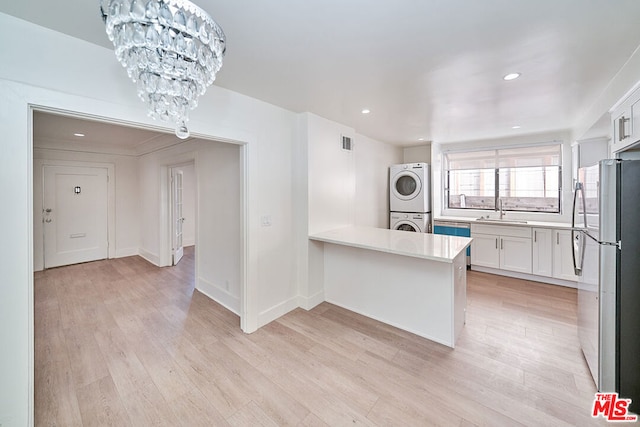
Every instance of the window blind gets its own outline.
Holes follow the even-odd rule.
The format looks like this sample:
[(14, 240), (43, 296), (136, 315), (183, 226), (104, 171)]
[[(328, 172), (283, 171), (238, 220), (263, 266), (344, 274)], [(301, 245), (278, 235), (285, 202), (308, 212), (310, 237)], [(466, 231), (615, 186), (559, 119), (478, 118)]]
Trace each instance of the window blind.
[(447, 152), (445, 155), (448, 170), (483, 169), (492, 169), (510, 167), (561, 166), (561, 154), (562, 145), (557, 142), (549, 144), (520, 147), (499, 148), (490, 150)]

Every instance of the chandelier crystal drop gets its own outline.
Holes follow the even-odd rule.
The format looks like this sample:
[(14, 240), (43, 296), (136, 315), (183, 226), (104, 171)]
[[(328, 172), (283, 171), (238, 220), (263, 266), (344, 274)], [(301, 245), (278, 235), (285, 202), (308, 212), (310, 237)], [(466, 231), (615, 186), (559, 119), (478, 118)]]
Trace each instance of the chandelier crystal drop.
[(216, 73), (220, 70), (225, 52), (226, 39), (223, 30), (204, 10), (187, 0), (100, 0), (100, 8), (108, 37), (113, 43), (117, 59), (127, 70), (129, 76), (137, 86), (138, 95), (148, 106), (149, 117), (175, 123), (177, 136), (183, 140), (189, 136), (187, 125), (189, 111), (197, 107), (197, 100), (215, 80)]

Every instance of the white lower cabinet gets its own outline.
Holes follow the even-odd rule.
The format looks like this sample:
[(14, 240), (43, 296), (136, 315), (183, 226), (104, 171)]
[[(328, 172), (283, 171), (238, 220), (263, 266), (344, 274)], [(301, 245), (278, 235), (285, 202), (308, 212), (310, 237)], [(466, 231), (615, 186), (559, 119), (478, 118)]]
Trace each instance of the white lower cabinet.
[(549, 283), (562, 284), (572, 286), (564, 281), (577, 282), (577, 277), (574, 273), (572, 253), (572, 243), (571, 230), (564, 228), (495, 225), (489, 224), (475, 224), (471, 223), (471, 236), (473, 240), (471, 246), (471, 265), (474, 266), (527, 274), (559, 280), (549, 280)]
[(563, 229), (532, 228), (533, 244), (533, 274), (565, 280), (573, 281), (577, 281), (577, 277), (574, 273), (572, 254), (572, 248), (571, 231)]
[(512, 271), (532, 274), (532, 252), (531, 239), (527, 238), (506, 236), (500, 236), (500, 265), (502, 269)]
[(552, 277), (553, 273), (553, 257), (551, 244), (553, 237), (553, 230), (544, 228), (534, 228), (532, 231), (533, 238), (532, 249), (532, 273), (538, 275), (548, 277)]
[(473, 240), (471, 246), (472, 246), (471, 253), (471, 264), (476, 265), (493, 268), (500, 268), (499, 237), (494, 235), (472, 234)]
[(471, 236), (473, 240), (471, 246), (471, 264), (473, 265), (532, 274), (532, 252), (530, 227), (496, 226), (480, 224), (471, 224)]
[(572, 238), (570, 230), (553, 230), (553, 277), (566, 280), (577, 281), (579, 277), (575, 275), (573, 262), (572, 247)]

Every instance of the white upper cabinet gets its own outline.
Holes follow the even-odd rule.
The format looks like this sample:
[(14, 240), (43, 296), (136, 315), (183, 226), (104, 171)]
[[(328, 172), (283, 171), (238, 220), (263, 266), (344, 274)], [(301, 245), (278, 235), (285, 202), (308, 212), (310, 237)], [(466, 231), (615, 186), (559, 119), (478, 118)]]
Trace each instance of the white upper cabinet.
[(637, 89), (623, 102), (613, 111), (611, 115), (613, 128), (612, 131), (613, 136), (612, 147), (612, 152), (618, 152), (626, 148), (635, 143), (640, 141), (640, 89)]

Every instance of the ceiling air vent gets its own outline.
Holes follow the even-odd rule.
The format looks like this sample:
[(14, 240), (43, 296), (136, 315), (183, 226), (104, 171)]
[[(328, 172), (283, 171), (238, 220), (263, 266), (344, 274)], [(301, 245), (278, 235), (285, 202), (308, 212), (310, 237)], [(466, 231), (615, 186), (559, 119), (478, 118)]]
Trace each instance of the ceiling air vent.
[(346, 136), (342, 136), (342, 149), (348, 151), (352, 151), (352, 141), (351, 137)]

